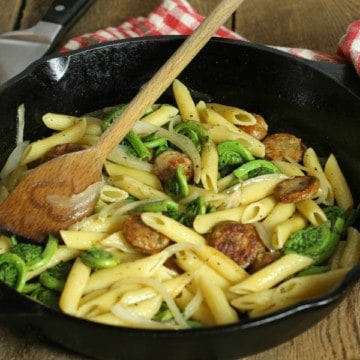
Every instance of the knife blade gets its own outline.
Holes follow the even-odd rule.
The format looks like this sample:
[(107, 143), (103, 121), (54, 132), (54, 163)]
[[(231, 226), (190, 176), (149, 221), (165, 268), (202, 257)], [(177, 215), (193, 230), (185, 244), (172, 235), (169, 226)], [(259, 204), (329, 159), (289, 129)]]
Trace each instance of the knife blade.
[(33, 62), (51, 51), (60, 40), (63, 35), (71, 26), (87, 9), (94, 0), (54, 0), (43, 18), (33, 27), (23, 30), (12, 31), (5, 33), (0, 36), (0, 85), (7, 81), (21, 72)]

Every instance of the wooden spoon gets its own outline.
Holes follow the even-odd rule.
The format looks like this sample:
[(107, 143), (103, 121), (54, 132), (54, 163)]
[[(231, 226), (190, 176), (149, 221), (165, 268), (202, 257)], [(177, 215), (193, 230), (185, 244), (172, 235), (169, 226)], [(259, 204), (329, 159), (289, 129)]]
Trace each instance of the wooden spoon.
[(95, 200), (80, 207), (66, 207), (49, 200), (49, 195), (57, 195), (68, 198), (72, 195), (84, 192), (90, 185), (101, 181), (103, 164), (108, 155), (113, 149), (124, 137), (134, 124), (171, 84), (180, 73), (202, 48), (216, 31), (230, 16), (244, 0), (222, 0), (212, 12), (187, 40), (183, 43), (129, 104), (124, 112), (113, 123), (101, 137), (97, 143), (89, 149), (60, 156), (37, 167), (28, 174), (10, 194), (0, 206), (0, 228), (42, 243), (50, 233), (56, 233), (60, 230), (68, 227), (94, 211)]

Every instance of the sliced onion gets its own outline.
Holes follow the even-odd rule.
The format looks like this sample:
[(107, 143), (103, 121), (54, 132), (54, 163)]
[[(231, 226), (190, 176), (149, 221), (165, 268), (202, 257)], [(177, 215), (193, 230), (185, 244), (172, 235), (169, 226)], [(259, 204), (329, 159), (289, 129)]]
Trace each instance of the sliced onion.
[(9, 156), (5, 164), (0, 173), (0, 179), (4, 179), (6, 177), (19, 165), (19, 162), (26, 147), (29, 145), (29, 141), (25, 141), (17, 144), (17, 145), (13, 150)]
[(126, 147), (125, 147), (121, 145), (117, 145), (107, 158), (109, 160), (120, 165), (122, 165), (137, 169), (140, 169), (148, 172), (152, 172), (153, 166), (152, 164), (140, 160), (130, 156), (127, 152)]
[(191, 318), (193, 315), (199, 308), (203, 300), (203, 295), (200, 286), (197, 286), (197, 290), (194, 297), (191, 300), (186, 306), (184, 310), (184, 318), (187, 319)]
[(269, 228), (265, 226), (260, 222), (255, 222), (254, 225), (263, 243), (269, 250), (273, 250), (273, 248), (271, 242), (272, 232)]
[(172, 324), (158, 322), (151, 320), (139, 315), (132, 312), (121, 305), (117, 304), (110, 309), (113, 314), (118, 318), (124, 322), (129, 326), (138, 328), (151, 329), (179, 329), (179, 326)]
[(86, 209), (91, 203), (95, 201), (99, 194), (103, 183), (100, 181), (88, 186), (85, 190), (80, 193), (71, 195), (72, 196), (67, 196), (52, 194), (48, 195), (47, 198), (48, 203), (54, 206), (64, 208), (71, 209), (75, 212), (81, 212), (82, 209)]
[[(189, 328), (189, 326), (184, 318), (180, 312), (175, 302), (169, 293), (163, 285), (158, 281), (154, 279), (146, 278), (129, 278), (125, 280), (134, 283), (140, 283), (148, 286), (155, 289), (162, 297), (166, 303), (172, 313), (174, 317), (175, 322), (178, 324), (178, 328)], [(165, 328), (170, 326), (164, 323), (158, 323), (140, 316), (132, 313), (123, 307), (119, 304), (115, 304), (111, 309), (114, 314), (120, 318), (126, 321), (134, 322), (134, 326), (139, 326), (145, 325), (153, 328), (154, 324), (158, 327), (162, 325)]]
[(25, 108), (24, 104), (22, 104), (18, 107), (17, 116), (17, 128), (16, 143), (17, 145), (21, 143), (23, 143), (23, 138), (25, 123)]
[(159, 129), (159, 127), (150, 123), (144, 122), (140, 120), (141, 121), (138, 121), (134, 124), (133, 131), (139, 135), (140, 137), (147, 136), (155, 132)]

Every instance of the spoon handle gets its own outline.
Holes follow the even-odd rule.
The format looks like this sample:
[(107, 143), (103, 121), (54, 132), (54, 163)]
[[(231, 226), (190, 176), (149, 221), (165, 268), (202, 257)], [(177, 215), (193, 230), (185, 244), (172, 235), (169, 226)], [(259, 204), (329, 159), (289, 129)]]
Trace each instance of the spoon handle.
[(165, 63), (142, 88), (129, 104), (124, 111), (112, 124), (102, 136), (95, 146), (97, 157), (101, 160), (105, 160), (107, 156), (113, 149), (125, 136), (137, 120), (141, 118), (145, 112), (162, 94), (166, 90), (182, 71), (205, 45), (222, 24), (227, 20), (244, 0), (222, 0), (206, 19), (200, 25), (194, 32), (173, 54)]

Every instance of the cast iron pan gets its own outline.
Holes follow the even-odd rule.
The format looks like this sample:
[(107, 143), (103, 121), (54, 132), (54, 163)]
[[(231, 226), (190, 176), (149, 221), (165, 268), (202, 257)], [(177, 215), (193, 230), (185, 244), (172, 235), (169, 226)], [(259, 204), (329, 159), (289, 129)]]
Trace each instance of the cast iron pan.
[[(288, 131), (302, 138), (307, 145), (315, 147), (324, 156), (333, 151), (342, 166), (357, 203), (360, 199), (360, 130), (360, 82), (350, 65), (320, 64), (304, 61), (268, 48), (238, 41), (214, 39), (210, 42), (181, 75), (180, 79), (191, 89), (195, 98), (235, 105), (262, 114), (269, 123), (271, 132)], [(142, 330), (101, 325), (66, 315), (37, 304), (0, 283), (0, 320), (15, 323), (32, 324), (48, 338), (68, 348), (97, 359), (232, 359), (260, 352), (293, 338), (315, 324), (324, 317), (341, 301), (348, 290), (360, 277), (360, 266), (356, 266), (346, 277), (343, 283), (331, 294), (315, 301), (305, 301), (296, 306), (256, 320), (247, 320), (234, 325), (191, 330), (174, 331)], [(49, 111), (76, 115), (130, 100), (157, 69), (183, 41), (183, 37), (160, 37), (120, 41), (37, 62), (23, 73), (0, 88), (0, 167), (14, 146), (16, 130), (16, 110), (24, 102), (26, 111), (25, 139), (35, 139), (47, 133), (41, 122), (41, 115)], [(161, 101), (173, 101), (170, 92), (164, 94)]]

